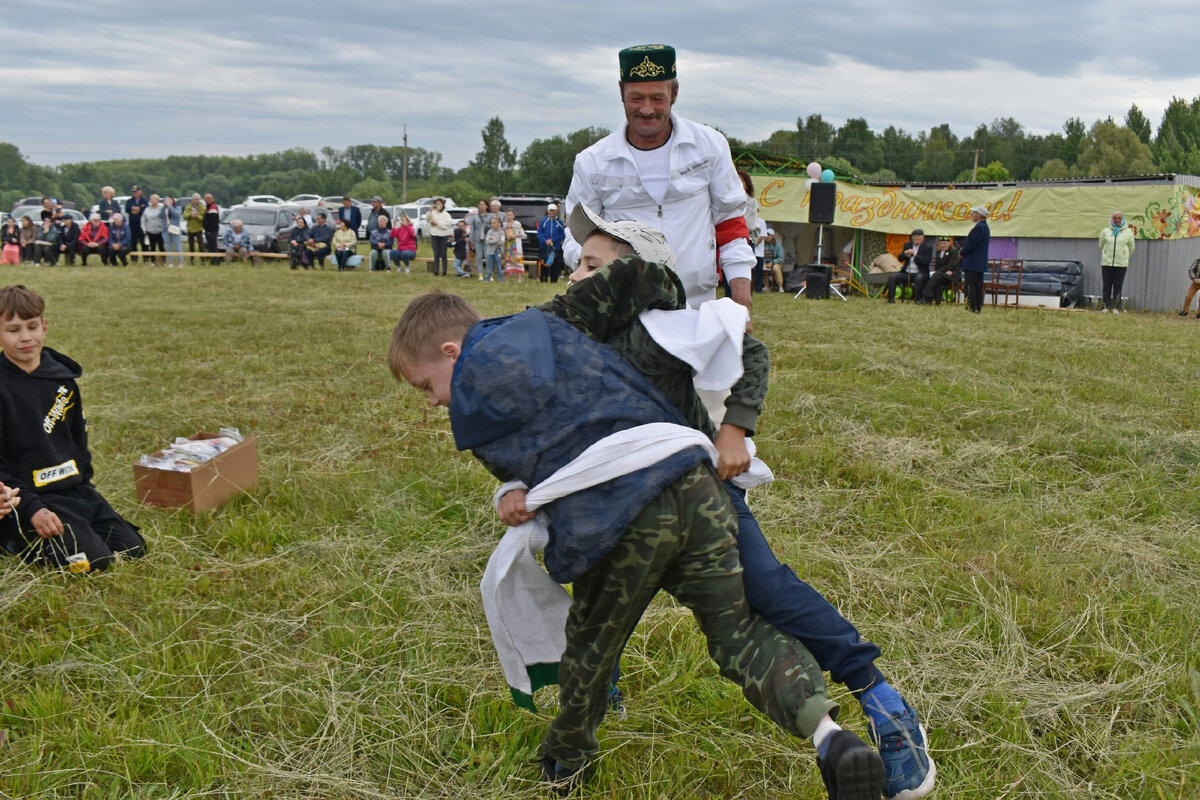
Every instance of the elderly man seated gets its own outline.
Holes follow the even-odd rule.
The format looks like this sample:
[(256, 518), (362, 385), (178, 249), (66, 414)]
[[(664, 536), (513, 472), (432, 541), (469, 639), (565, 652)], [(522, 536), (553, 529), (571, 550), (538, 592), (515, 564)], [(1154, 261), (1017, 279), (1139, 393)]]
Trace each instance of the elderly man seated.
[(327, 215), (325, 211), (319, 211), (316, 216), (316, 224), (312, 226), (311, 231), (312, 240), (314, 244), (313, 256), (321, 268), (325, 268), (325, 259), (331, 255), (332, 242), (335, 232), (334, 228), (328, 224)]
[(240, 219), (232, 219), (229, 227), (222, 235), (221, 239), (225, 254), (225, 262), (228, 263), (236, 257), (239, 261), (245, 261), (248, 256), (252, 264), (256, 264), (250, 234), (244, 230), (243, 223)]
[(932, 245), (925, 241), (923, 229), (915, 229), (897, 257), (901, 264), (901, 270), (889, 276), (887, 298), (887, 303), (894, 303), (898, 287), (912, 286), (912, 297), (919, 302), (922, 290), (929, 276), (929, 267), (933, 254)]

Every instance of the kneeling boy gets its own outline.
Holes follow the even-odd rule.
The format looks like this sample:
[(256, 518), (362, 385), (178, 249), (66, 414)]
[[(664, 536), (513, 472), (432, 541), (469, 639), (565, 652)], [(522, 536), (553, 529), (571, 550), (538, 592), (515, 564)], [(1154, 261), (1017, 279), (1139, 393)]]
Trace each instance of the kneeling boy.
[(91, 484), (93, 472), (77, 378), (82, 374), (79, 364), (44, 345), (47, 327), (43, 298), (21, 285), (0, 288), (0, 377), (0, 482), (19, 491), (23, 502), (16, 512), (0, 521), (0, 538), (3, 548), (30, 561), (44, 561), (81, 573), (106, 569), (116, 556), (141, 557), (146, 545), (137, 528), (118, 515)]
[[(722, 675), (742, 685), (744, 696), (788, 733), (815, 739), (824, 780), (831, 798), (880, 798), (884, 768), (877, 754), (853, 734), (838, 727), (831, 717), (839, 708), (826, 695), (822, 674), (805, 647), (766, 624), (747, 604), (736, 547), (736, 520), (727, 494), (701, 447), (687, 447), (597, 486), (571, 494), (543, 508), (553, 534), (545, 551), (545, 566), (555, 581), (575, 584), (559, 672), (560, 709), (541, 742), (542, 777), (568, 789), (579, 780), (598, 746), (595, 733), (607, 709), (610, 674), (625, 641), (658, 589), (665, 589), (694, 612)], [(393, 374), (424, 392), (431, 406), (447, 406), (457, 448), (471, 450), (496, 476), (537, 486), (601, 440), (653, 423), (687, 424), (668, 400), (613, 350), (595, 342), (558, 317), (535, 308), (510, 317), (485, 320), (462, 297), (436, 292), (415, 298), (396, 325), (388, 357)]]

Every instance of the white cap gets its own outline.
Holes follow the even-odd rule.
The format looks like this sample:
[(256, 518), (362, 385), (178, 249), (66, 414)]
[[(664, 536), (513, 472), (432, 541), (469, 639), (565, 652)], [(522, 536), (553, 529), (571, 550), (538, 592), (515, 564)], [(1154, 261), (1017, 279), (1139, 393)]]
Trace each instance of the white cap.
[(572, 211), (568, 222), (573, 238), (580, 243), (584, 243), (592, 233), (598, 230), (613, 238), (626, 243), (633, 247), (636, 254), (645, 261), (663, 264), (674, 271), (676, 264), (675, 256), (662, 232), (648, 225), (629, 220), (611, 222), (604, 220), (580, 202)]
[(766, 230), (766, 234), (767, 236), (771, 236), (775, 235), (775, 232), (773, 228), (769, 227)]
[(547, 206), (547, 211), (556, 211), (558, 210), (558, 206), (556, 204), (552, 203)]
[(970, 208), (970, 212), (978, 214), (986, 218), (990, 215), (986, 206), (981, 205), (977, 205)]

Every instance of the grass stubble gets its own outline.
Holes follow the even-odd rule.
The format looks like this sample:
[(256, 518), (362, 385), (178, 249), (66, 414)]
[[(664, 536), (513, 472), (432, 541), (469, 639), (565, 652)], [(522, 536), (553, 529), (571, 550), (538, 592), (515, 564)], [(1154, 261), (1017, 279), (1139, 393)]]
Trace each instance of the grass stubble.
[[(512, 707), (486, 630), (476, 584), (501, 528), (488, 507), (493, 480), (466, 455), (455, 453), (444, 414), (393, 383), (384, 362), (389, 331), (409, 298), (434, 286), (461, 292), (488, 314), (510, 313), (551, 296), (554, 287), (390, 274), (297, 273), (272, 267), (2, 269), (0, 281), (24, 283), (47, 296), (51, 346), (78, 358), (100, 490), (148, 536), (151, 555), (87, 581), (0, 561), (0, 796), (8, 798), (540, 798), (532, 763), (545, 721)], [(1191, 798), (1200, 796), (1200, 601), (1200, 455), (1197, 323), (1165, 315), (988, 309), (977, 318), (958, 308), (885, 307), (877, 301), (813, 302), (776, 294), (755, 301), (756, 334), (772, 348), (772, 389), (756, 441), (779, 479), (751, 499), (775, 550), (883, 648), (880, 665), (924, 716), (939, 766), (940, 796), (972, 798)], [(823, 796), (811, 752), (773, 729), (716, 673), (687, 610), (660, 596), (625, 651), (629, 717), (605, 721), (597, 774), (585, 793), (596, 798), (770, 798)], [(173, 437), (226, 424), (258, 436), (261, 484), (254, 493), (200, 517), (137, 505), (129, 464)], [(848, 726), (864, 734), (865, 720), (843, 687), (831, 686)]]

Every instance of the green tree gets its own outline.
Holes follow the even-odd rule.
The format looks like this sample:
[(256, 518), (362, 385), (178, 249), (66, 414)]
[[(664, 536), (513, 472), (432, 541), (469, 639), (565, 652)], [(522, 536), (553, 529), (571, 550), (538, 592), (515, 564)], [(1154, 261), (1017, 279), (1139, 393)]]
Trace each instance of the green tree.
[(916, 165), (920, 161), (922, 154), (922, 148), (916, 139), (902, 129), (889, 125), (884, 131), (879, 140), (883, 156), (883, 163), (885, 167), (881, 172), (892, 172), (896, 178), (907, 180), (912, 178)]
[(824, 121), (820, 113), (808, 115), (806, 119), (797, 118), (797, 129), (796, 152), (799, 159), (806, 161), (820, 160), (832, 154), (831, 148), (835, 130), (834, 126)]
[(1063, 179), (1077, 176), (1077, 171), (1069, 166), (1059, 159), (1050, 159), (1040, 166), (1033, 169), (1031, 176), (1033, 180)]
[(510, 183), (512, 170), (517, 161), (517, 154), (505, 137), (504, 125), (500, 117), (496, 116), (488, 120), (481, 132), (483, 147), (469, 164), (479, 173), (485, 187), (497, 195)]
[(1164, 112), (1153, 147), (1157, 168), (1166, 172), (1200, 174), (1200, 96), (1189, 102), (1174, 96)]
[(934, 182), (951, 180), (955, 174), (956, 151), (959, 142), (946, 123), (929, 130), (928, 135), (923, 136), (924, 151), (921, 159), (914, 168), (914, 180)]
[(797, 157), (799, 156), (798, 141), (799, 137), (796, 130), (786, 129), (781, 129), (773, 132), (767, 139), (751, 144), (751, 148), (764, 150), (775, 153)]
[(577, 130), (565, 136), (555, 136), (548, 139), (534, 139), (519, 158), (519, 189), (526, 192), (566, 194), (571, 182), (575, 155), (609, 134), (609, 130), (601, 128), (590, 127)]
[(980, 182), (997, 182), (1010, 180), (1011, 176), (1009, 171), (1000, 160), (990, 162), (977, 170), (975, 179)]
[(1058, 159), (1069, 166), (1077, 165), (1087, 133), (1087, 129), (1081, 119), (1077, 117), (1073, 117), (1066, 120), (1063, 127), (1064, 136), (1061, 148), (1057, 155)]
[(1131, 106), (1125, 117), (1125, 126), (1134, 132), (1143, 143), (1149, 145), (1151, 141), (1152, 131), (1151, 123), (1138, 107), (1135, 102)]
[(831, 154), (854, 163), (861, 172), (874, 172), (883, 166), (883, 150), (875, 135), (864, 118), (851, 118), (837, 131), (832, 143)]
[(1090, 130), (1082, 148), (1078, 164), (1080, 171), (1091, 176), (1109, 176), (1148, 174), (1155, 172), (1155, 162), (1150, 148), (1140, 141), (1136, 133), (1108, 119), (1095, 123)]

